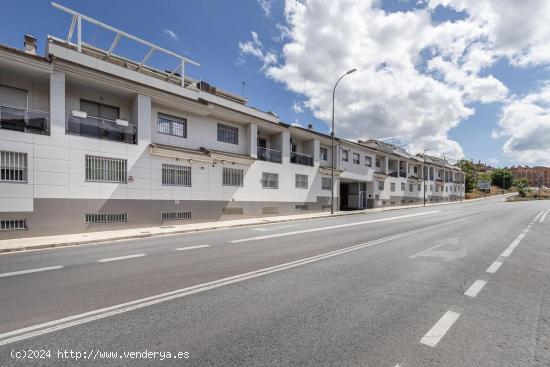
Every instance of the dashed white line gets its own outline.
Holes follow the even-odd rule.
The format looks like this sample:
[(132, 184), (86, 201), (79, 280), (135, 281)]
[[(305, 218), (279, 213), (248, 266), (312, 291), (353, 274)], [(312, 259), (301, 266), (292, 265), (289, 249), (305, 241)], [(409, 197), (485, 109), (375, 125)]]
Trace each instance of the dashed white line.
[(197, 249), (201, 248), (205, 248), (210, 247), (210, 245), (204, 245), (200, 245), (185, 247), (180, 248), (176, 248), (175, 251), (183, 251)]
[(502, 262), (497, 260), (498, 261), (493, 262), (489, 268), (487, 268), (486, 272), (491, 273), (496, 273), (500, 267), (503, 263)]
[(472, 284), (464, 294), (465, 295), (472, 298), (476, 297), (483, 288), (487, 283), (487, 281), (478, 279)]
[(106, 262), (116, 261), (134, 258), (142, 257), (146, 255), (147, 254), (142, 253), (140, 254), (136, 254), (124, 256), (110, 258), (106, 258), (97, 260), (97, 262), (103, 263)]
[(236, 243), (267, 239), (288, 236), (319, 231), (323, 231), (354, 226), (375, 223), (383, 222), (401, 219), (414, 217), (437, 213), (441, 211), (437, 210), (431, 211), (386, 218), (385, 218), (349, 223), (338, 225), (328, 226), (303, 230), (281, 233), (267, 235), (248, 238), (228, 241), (231, 243)]
[(550, 209), (547, 209), (544, 213), (540, 218), (539, 222), (542, 223), (543, 223), (545, 219), (550, 211)]
[(529, 230), (527, 227), (525, 230), (520, 233), (508, 247), (508, 248), (504, 250), (500, 256), (503, 257), (509, 257), (514, 250), (519, 244), (525, 236), (526, 234)]
[(51, 270), (54, 270), (63, 268), (64, 267), (60, 265), (58, 266), (54, 266), (39, 268), (25, 270), (12, 272), (4, 273), (0, 274), (0, 278), (5, 277), (7, 277), (19, 275), (33, 273)]
[(460, 316), (460, 314), (456, 312), (450, 310), (445, 313), (437, 323), (424, 335), (420, 341), (420, 343), (424, 344), (431, 347), (435, 347), (438, 343), (444, 336)]

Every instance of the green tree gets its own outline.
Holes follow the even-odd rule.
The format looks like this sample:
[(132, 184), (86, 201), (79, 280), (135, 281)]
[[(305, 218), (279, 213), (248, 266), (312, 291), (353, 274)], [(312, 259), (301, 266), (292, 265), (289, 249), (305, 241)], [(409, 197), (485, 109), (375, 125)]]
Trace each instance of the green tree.
[(472, 162), (463, 159), (458, 162), (458, 166), (461, 168), (464, 173), (465, 177), (465, 192), (472, 192), (477, 186), (477, 172)]
[(500, 168), (493, 170), (493, 171), (491, 175), (492, 181), (492, 185), (498, 186), (499, 187), (503, 189), (507, 189), (511, 187), (513, 182), (513, 176), (511, 172), (507, 169), (505, 168)]
[(516, 189), (521, 197), (525, 197), (527, 192), (529, 192), (529, 186), (528, 182), (526, 178), (518, 178), (520, 179), (516, 179), (513, 181), (513, 185)]

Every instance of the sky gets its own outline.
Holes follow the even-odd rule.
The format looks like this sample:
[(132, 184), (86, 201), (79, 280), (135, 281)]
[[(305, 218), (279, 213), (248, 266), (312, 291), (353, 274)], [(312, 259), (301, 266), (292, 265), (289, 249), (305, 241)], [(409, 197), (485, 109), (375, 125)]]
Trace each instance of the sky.
[[(186, 71), (188, 75), (247, 98), (250, 106), (276, 113), (284, 122), (306, 126), (311, 123), (317, 131), (330, 132), (332, 106), (332, 90), (337, 79), (351, 68), (357, 71), (343, 78), (337, 87), (335, 109), (335, 135), (350, 139), (392, 139), (414, 153), (429, 149), (432, 154), (443, 154), (450, 159), (471, 158), (497, 166), (550, 164), (550, 15), (550, 0), (326, 0), (224, 0), (150, 1), (102, 0), (90, 1), (58, 0), (61, 4), (199, 62), (201, 67), (189, 66)], [(66, 38), (71, 18), (45, 1), (4, 0), (1, 30), (0, 43), (21, 48), (24, 34), (31, 34), (38, 38), (39, 53), (43, 54), (47, 35)], [(83, 27), (83, 40), (107, 49), (114, 35), (85, 23)], [(131, 59), (141, 59), (148, 49), (122, 41), (116, 52)], [(174, 69), (175, 60), (155, 54), (150, 61), (151, 65), (166, 70)]]

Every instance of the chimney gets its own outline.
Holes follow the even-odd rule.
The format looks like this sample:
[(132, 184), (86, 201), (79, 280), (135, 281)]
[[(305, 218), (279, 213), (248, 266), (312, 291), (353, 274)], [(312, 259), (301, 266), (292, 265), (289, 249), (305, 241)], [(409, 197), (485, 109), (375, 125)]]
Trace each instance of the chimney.
[(313, 126), (314, 125), (310, 123), (310, 125), (309, 123), (307, 129), (310, 130), (314, 130)]
[(37, 42), (36, 38), (30, 35), (26, 34), (24, 37), (24, 48), (25, 52), (29, 54), (36, 55), (36, 52)]

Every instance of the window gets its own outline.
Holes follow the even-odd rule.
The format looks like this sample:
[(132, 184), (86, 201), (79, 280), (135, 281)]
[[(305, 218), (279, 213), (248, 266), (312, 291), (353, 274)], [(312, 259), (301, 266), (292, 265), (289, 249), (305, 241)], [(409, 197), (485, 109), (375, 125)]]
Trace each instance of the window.
[(12, 152), (6, 151), (0, 151), (0, 181), (5, 182), (27, 182), (27, 153)]
[(13, 220), (0, 220), (0, 231), (19, 230), (24, 230), (28, 229), (27, 223), (27, 219), (17, 219)]
[(360, 165), (360, 154), (356, 153), (353, 153), (353, 163), (358, 165), (359, 163)]
[(295, 206), (295, 210), (308, 210), (308, 205), (304, 204), (296, 204)]
[(384, 190), (384, 181), (378, 181), (378, 189), (380, 190)]
[(307, 189), (308, 187), (308, 177), (307, 175), (297, 174), (295, 176), (295, 187), (298, 188)]
[(89, 116), (114, 121), (119, 118), (119, 108), (112, 106), (87, 100), (81, 99), (80, 104), (80, 110), (87, 113)]
[(413, 169), (414, 174), (418, 174), (418, 167), (416, 166), (414, 166)]
[(189, 211), (185, 212), (163, 212), (161, 215), (162, 220), (188, 220), (192, 219), (191, 213), (192, 212)]
[(217, 140), (221, 142), (224, 142), (234, 144), (238, 144), (238, 128), (218, 123), (217, 126)]
[(409, 184), (409, 191), (412, 192), (413, 192), (413, 184)]
[(365, 166), (370, 167), (372, 167), (372, 158), (370, 156), (366, 156), (364, 157), (365, 159)]
[(277, 189), (278, 189), (278, 174), (274, 173), (263, 172), (262, 175), (262, 188)]
[(127, 222), (128, 218), (127, 213), (89, 213), (85, 214), (85, 223), (102, 223), (123, 222)]
[(401, 183), (401, 191), (405, 191), (405, 185), (406, 187), (405, 183)]
[(395, 190), (395, 183), (391, 183), (390, 189), (393, 193)]
[(433, 191), (433, 185), (430, 185), (430, 191)]
[(191, 166), (185, 166), (166, 164), (162, 164), (162, 185), (167, 185), (180, 186), (191, 187)]
[(127, 160), (123, 159), (110, 158), (85, 155), (85, 180), (91, 182), (102, 182), (123, 183), (127, 183)]
[(381, 166), (381, 158), (376, 157), (375, 162), (376, 168), (380, 168)]
[(243, 186), (243, 172), (245, 172), (241, 169), (229, 168), (224, 167), (223, 170), (223, 185), (226, 186)]
[(322, 190), (331, 190), (331, 178), (326, 177), (322, 177)]
[(326, 148), (321, 147), (320, 150), (320, 160), (327, 161), (328, 159), (328, 149)]
[(421, 184), (418, 184), (417, 190), (420, 191), (421, 191)]
[(347, 150), (342, 150), (342, 160), (346, 162), (348, 161), (348, 159), (349, 151)]
[(187, 120), (185, 119), (161, 113), (158, 113), (158, 127), (157, 131), (160, 133), (186, 138), (187, 136)]

